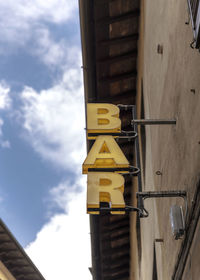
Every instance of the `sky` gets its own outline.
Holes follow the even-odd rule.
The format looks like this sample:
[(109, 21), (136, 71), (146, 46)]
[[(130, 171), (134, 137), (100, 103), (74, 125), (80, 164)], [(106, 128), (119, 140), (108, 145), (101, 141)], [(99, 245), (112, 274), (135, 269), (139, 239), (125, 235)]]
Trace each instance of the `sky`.
[(82, 63), (79, 22), (78, 0), (16, 0), (0, 0), (0, 135), (0, 216), (43, 275), (48, 280), (64, 280), (92, 279), (89, 271), (90, 261), (90, 240), (89, 219), (86, 213), (86, 177), (81, 175), (81, 166), (86, 156), (85, 131), (84, 93), (82, 71), (81, 67)]

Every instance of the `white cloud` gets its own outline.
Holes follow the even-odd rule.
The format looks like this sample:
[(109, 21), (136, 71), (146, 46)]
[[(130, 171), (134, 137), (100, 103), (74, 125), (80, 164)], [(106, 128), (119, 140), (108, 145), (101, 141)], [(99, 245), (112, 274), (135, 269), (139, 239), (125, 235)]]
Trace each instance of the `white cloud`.
[(38, 55), (44, 63), (50, 66), (57, 66), (57, 67), (61, 65), (66, 64), (67, 51), (66, 46), (64, 40), (62, 40), (58, 42), (56, 42), (51, 38), (50, 33), (48, 29), (42, 28), (44, 29), (41, 29), (37, 30), (37, 48), (32, 52)]
[(0, 15), (1, 19), (0, 26), (0, 54), (6, 54), (15, 52), (21, 47), (26, 47), (26, 51), (38, 55), (43, 55), (42, 60), (50, 63), (50, 67), (56, 60), (59, 64), (60, 57), (63, 57), (63, 52), (65, 49), (65, 44), (63, 40), (56, 42), (49, 36), (48, 24), (58, 25), (60, 26), (66, 24), (71, 19), (73, 19), (75, 14), (78, 10), (78, 0), (50, 0), (46, 1), (40, 0), (20, 0), (16, 1), (8, 0), (9, 1), (0, 0)]
[[(57, 77), (53, 81), (53, 86), (45, 90), (37, 91), (30, 87), (25, 87), (21, 95), (22, 106), (18, 110), (26, 138), (38, 154), (45, 160), (52, 163), (56, 168), (60, 167), (67, 171), (73, 172), (74, 176), (72, 186), (69, 180), (63, 181), (50, 191), (50, 196), (47, 207), (50, 214), (49, 222), (44, 225), (37, 235), (36, 239), (28, 246), (27, 251), (37, 266), (48, 280), (58, 279), (63, 280), (68, 278), (74, 280), (91, 278), (88, 268), (90, 257), (90, 241), (88, 217), (86, 213), (86, 199), (83, 190), (86, 186), (85, 179), (80, 179), (81, 165), (85, 157), (85, 121), (81, 65), (80, 47), (70, 45), (67, 37), (56, 41), (53, 35), (53, 31), (49, 29), (49, 24), (63, 28), (66, 23), (73, 18), (78, 6), (78, 0), (28, 0), (6, 1), (0, 0), (0, 54), (8, 55), (9, 51), (14, 52), (19, 48), (25, 48), (26, 52), (38, 58), (49, 67), (54, 67), (63, 74), (59, 81)], [(11, 103), (9, 96), (9, 87), (0, 83), (0, 109), (10, 109)], [(3, 141), (2, 134), (3, 120), (0, 118), (0, 146), (9, 147), (9, 142)], [(54, 205), (62, 210), (63, 214), (56, 214)]]
[[(48, 89), (37, 92), (32, 88), (26, 86), (21, 94), (22, 105), (20, 112), (23, 127), (28, 141), (39, 154), (46, 160), (51, 162), (57, 168), (61, 167), (73, 173), (74, 177), (58, 184), (58, 186), (50, 190), (50, 197), (45, 199), (48, 204), (47, 208), (49, 220), (42, 228), (37, 235), (35, 240), (27, 248), (27, 252), (43, 274), (47, 280), (52, 280), (56, 279), (63, 280), (68, 278), (76, 280), (80, 279), (92, 279), (88, 267), (91, 266), (90, 261), (90, 249), (89, 218), (86, 214), (86, 198), (85, 198), (86, 178), (80, 177), (81, 170), (81, 164), (85, 157), (86, 152), (85, 141), (85, 120), (83, 91), (82, 74), (80, 66), (81, 60), (80, 50), (77, 48), (66, 48), (65, 44), (55, 45), (48, 31), (44, 31), (44, 36), (39, 43), (42, 47), (39, 54), (46, 64), (54, 66), (60, 61), (63, 72), (62, 78), (58, 81), (54, 81), (54, 86)], [(64, 214), (55, 214), (55, 206), (60, 208)]]
[(10, 144), (8, 140), (3, 140), (3, 133), (2, 128), (4, 123), (3, 119), (0, 118), (0, 146), (3, 148), (10, 148)]
[(65, 68), (70, 66), (75, 67), (79, 67), (80, 69), (81, 63), (81, 58), (80, 47), (78, 46), (73, 46), (68, 43), (66, 37), (64, 40), (64, 38), (58, 41), (55, 41), (49, 29), (48, 29), (44, 27), (39, 29), (38, 29), (35, 34), (36, 41), (34, 46), (35, 47), (30, 50), (32, 54), (37, 56), (43, 63), (50, 67), (55, 67), (58, 69), (65, 70)]
[[(23, 105), (21, 109), (22, 124), (29, 142), (33, 147), (44, 159), (49, 161), (57, 167), (59, 166), (74, 173), (74, 177), (58, 184), (58, 186), (50, 190), (50, 197), (47, 202), (50, 220), (42, 228), (37, 235), (35, 240), (26, 249), (31, 258), (47, 280), (52, 280), (56, 279), (63, 280), (68, 278), (73, 280), (86, 279), (92, 279), (88, 267), (91, 266), (90, 260), (91, 256), (90, 247), (89, 218), (86, 214), (86, 197), (85, 199), (86, 178), (80, 176), (81, 163), (84, 161), (86, 151), (85, 142), (85, 130), (84, 132), (85, 121), (83, 91), (82, 76), (81, 69), (76, 66), (80, 59), (80, 52), (77, 52), (72, 49), (68, 54), (68, 60), (75, 61), (73, 68), (64, 68), (62, 79), (49, 89), (37, 92), (32, 88), (26, 86), (21, 95)], [(55, 206), (60, 208), (64, 214), (55, 214)]]
[[(55, 208), (58, 209), (58, 208), (64, 212), (64, 213), (68, 213), (69, 211), (69, 205), (72, 200), (77, 196), (79, 196), (81, 192), (86, 189), (87, 182), (86, 181), (86, 176), (84, 175), (79, 174), (75, 176), (73, 177), (75, 178), (68, 178), (65, 180), (61, 182), (55, 187), (51, 189), (50, 189), (48, 198), (44, 199), (44, 203), (46, 204), (47, 202), (48, 212), (48, 217), (52, 217), (55, 213)], [(85, 208), (84, 206), (84, 210), (85, 212)]]
[(69, 202), (73, 200), (73, 199), (80, 191), (80, 186), (77, 186), (78, 180), (77, 178), (76, 180), (76, 184), (70, 185), (70, 182), (64, 181), (66, 182), (62, 182), (56, 187), (51, 189), (50, 192), (50, 200), (51, 202), (49, 206), (51, 207), (49, 208), (53, 208), (54, 205), (58, 207), (66, 212), (68, 212)]
[(8, 27), (12, 30), (18, 30), (21, 28), (26, 29), (31, 27), (35, 23), (39, 21), (43, 22), (45, 21), (47, 22), (59, 24), (67, 21), (73, 17), (73, 13), (78, 7), (78, 0), (50, 0), (46, 1), (40, 0), (28, 0), (30, 1), (22, 0), (14, 1), (10, 0), (4, 1), (5, 0), (0, 0), (0, 5), (1, 27)]
[[(0, 81), (0, 111), (4, 111), (10, 109), (11, 105), (11, 99), (9, 95), (10, 91), (10, 89), (8, 85), (3, 81)], [(3, 128), (4, 122), (2, 118), (0, 118), (0, 146), (3, 148), (10, 148), (10, 144), (8, 140), (4, 140), (3, 137)]]
[(29, 0), (28, 2), (25, 0), (19, 0), (14, 4), (12, 0), (11, 0), (7, 2), (9, 7), (14, 5), (15, 13), (17, 15), (21, 18), (27, 19), (30, 20), (36, 20), (40, 19), (48, 22), (61, 23), (66, 21), (72, 17), (73, 12), (78, 5), (78, 1), (76, 0), (50, 0), (46, 1), (40, 0)]
[(73, 68), (65, 71), (62, 79), (58, 84), (51, 88), (38, 93), (33, 88), (26, 87), (22, 93), (23, 109), (22, 107), (21, 115), (23, 119), (23, 124), (28, 136), (28, 138), (34, 148), (44, 159), (49, 160), (56, 165), (74, 172), (78, 166), (79, 167), (85, 156), (85, 135), (84, 128), (85, 124), (84, 109), (82, 78), (80, 69)]
[(60, 185), (57, 189), (55, 188), (52, 193), (55, 200), (61, 208), (66, 209), (66, 205), (68, 205), (68, 214), (58, 214), (52, 217), (50, 221), (45, 225), (37, 235), (36, 240), (29, 245), (26, 249), (26, 251), (44, 276), (48, 280), (53, 280), (57, 279), (61, 280), (70, 279), (75, 280), (84, 279), (88, 280), (92, 278), (88, 269), (91, 265), (90, 241), (89, 226), (89, 217), (85, 214), (86, 208), (86, 199), (84, 193), (75, 193), (70, 196), (71, 201), (68, 203), (69, 198), (66, 192), (63, 193), (63, 189), (68, 189), (68, 186)]
[(10, 108), (11, 104), (11, 99), (9, 95), (10, 91), (10, 89), (8, 85), (3, 81), (0, 81), (0, 110), (5, 110)]

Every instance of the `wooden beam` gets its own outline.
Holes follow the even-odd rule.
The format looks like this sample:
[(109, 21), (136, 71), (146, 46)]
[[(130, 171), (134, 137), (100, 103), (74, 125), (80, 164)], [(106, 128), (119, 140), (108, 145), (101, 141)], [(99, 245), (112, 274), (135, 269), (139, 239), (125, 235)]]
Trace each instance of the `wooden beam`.
[(11, 240), (1, 240), (0, 238), (0, 248), (6, 245), (6, 247), (12, 245), (13, 247), (13, 244)]
[(108, 256), (109, 257), (116, 254), (123, 255), (123, 254), (127, 254), (128, 251), (129, 253), (130, 248), (130, 244), (128, 241), (126, 244), (120, 245), (114, 248), (111, 248), (107, 249), (107, 248), (103, 250), (103, 254)]
[(0, 258), (2, 262), (6, 261), (10, 261), (8, 260), (13, 261), (14, 264), (16, 260), (21, 260), (25, 259), (21, 256), (13, 256), (12, 254), (12, 256), (8, 254), (6, 254), (0, 257)]
[(110, 259), (111, 259), (112, 262), (110, 263), (108, 263), (107, 256), (103, 256), (102, 258), (102, 262), (106, 267), (106, 265), (110, 265), (114, 267), (119, 265), (121, 264), (125, 264), (127, 261), (127, 259), (129, 264), (130, 258), (130, 251), (128, 251), (122, 255), (118, 256), (119, 255), (112, 255)]
[(110, 227), (108, 228), (112, 229), (116, 228), (117, 225), (121, 225), (121, 221), (122, 223), (126, 221), (130, 222), (129, 221), (129, 215), (127, 214), (123, 215), (113, 215), (108, 218), (110, 218), (109, 222), (104, 224), (104, 225)]
[(118, 230), (122, 230), (127, 228), (128, 227), (129, 229), (129, 222), (128, 218), (127, 221), (125, 218), (125, 220), (115, 224), (116, 225), (111, 226), (110, 224), (105, 226), (104, 229), (106, 234), (107, 234), (106, 231), (109, 231), (109, 233), (112, 233)]
[(110, 57), (105, 57), (102, 59), (97, 60), (97, 63), (103, 63), (110, 64), (122, 61), (123, 60), (129, 59), (132, 58), (137, 58), (137, 50), (131, 50), (133, 51), (123, 54), (112, 57), (108, 56)]
[(18, 253), (16, 249), (9, 248), (11, 249), (7, 248), (6, 248), (2, 250), (2, 247), (0, 251), (0, 256), (3, 254), (15, 253), (17, 257), (17, 253)]
[(104, 272), (115, 269), (116, 268), (130, 267), (129, 266), (130, 256), (128, 255), (126, 256), (125, 256), (122, 258), (118, 258), (116, 262), (116, 260), (114, 261), (112, 260), (109, 264), (108, 262), (104, 262), (103, 271)]
[[(132, 95), (128, 93), (121, 93), (116, 95), (112, 95), (102, 96), (104, 97), (98, 96), (101, 94), (99, 93), (98, 92), (97, 102), (101, 103), (102, 101), (103, 103), (108, 102), (108, 103), (111, 102), (113, 104), (123, 104), (124, 100), (130, 99), (128, 100), (132, 99), (133, 104), (135, 101), (135, 96), (133, 93)], [(134, 91), (135, 90), (131, 91), (134, 92)]]
[(125, 224), (113, 229), (108, 228), (110, 227), (106, 227), (102, 230), (104, 231), (102, 235), (104, 239), (105, 238), (108, 236), (110, 236), (117, 231), (124, 232), (129, 232), (129, 223), (127, 223)]
[(111, 17), (106, 17), (96, 20), (95, 24), (96, 23), (98, 25), (107, 25), (117, 22), (123, 21), (129, 19), (138, 18), (140, 13), (139, 9), (136, 9), (138, 10), (128, 12), (126, 13)]
[[(117, 280), (129, 280), (129, 270), (128, 272), (122, 273), (120, 273), (114, 276), (114, 279)], [(113, 276), (109, 276), (111, 277), (105, 277), (104, 280), (113, 280)]]
[(129, 36), (123, 36), (122, 38), (122, 36), (111, 39), (97, 41), (98, 44), (105, 45), (113, 45), (127, 43), (132, 42), (138, 40), (139, 36), (138, 33), (134, 33), (136, 34), (127, 35)]
[(133, 71), (117, 75), (113, 76), (110, 76), (99, 79), (99, 82), (102, 83), (110, 83), (123, 80), (126, 79), (132, 78), (136, 78), (137, 76), (137, 71), (135, 71), (137, 70)]
[(129, 221), (129, 214), (124, 214), (126, 215), (117, 215), (113, 216), (115, 215), (110, 216), (110, 219), (109, 224), (111, 227), (114, 226), (122, 221), (126, 220)]
[(116, 241), (121, 239), (126, 238), (130, 236), (129, 228), (127, 226), (127, 231), (122, 233), (117, 234), (114, 236), (109, 235), (109, 236), (103, 238), (103, 242), (102, 240), (103, 243), (111, 240), (112, 241)]
[(129, 262), (121, 266), (117, 267), (113, 269), (112, 268), (103, 270), (103, 276), (105, 277), (109, 277), (113, 275), (114, 274), (120, 274), (129, 272), (130, 266), (129, 267)]

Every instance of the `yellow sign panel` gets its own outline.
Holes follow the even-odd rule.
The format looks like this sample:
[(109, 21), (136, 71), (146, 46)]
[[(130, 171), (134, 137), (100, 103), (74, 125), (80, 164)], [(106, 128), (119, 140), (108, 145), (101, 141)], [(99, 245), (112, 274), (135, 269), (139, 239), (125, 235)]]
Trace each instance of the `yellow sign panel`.
[(98, 136), (94, 144), (89, 152), (87, 157), (83, 164), (83, 174), (87, 174), (88, 172), (88, 168), (127, 168), (129, 167), (129, 163), (125, 156), (116, 142), (112, 136), (106, 136), (102, 135), (104, 136)]
[[(100, 206), (99, 202), (105, 202), (110, 203), (111, 208), (125, 208), (125, 204), (123, 195), (124, 191), (124, 179), (122, 175), (116, 173), (110, 172), (89, 172), (88, 174), (87, 191), (87, 208), (99, 208)], [(121, 211), (115, 212), (113, 210), (112, 214), (125, 214), (125, 211)], [(99, 211), (88, 211), (89, 214), (99, 214)]]
[[(121, 121), (119, 117), (119, 108), (115, 105), (111, 104), (97, 103), (99, 104), (93, 103), (88, 103), (87, 106), (87, 133), (89, 134), (94, 133), (92, 134), (99, 133), (120, 133), (121, 131)], [(88, 135), (88, 139), (94, 139), (97, 137)]]
[[(87, 139), (96, 139), (84, 162), (82, 168), (83, 174), (88, 174), (87, 189), (87, 208), (89, 214), (100, 214), (100, 203), (105, 202), (109, 204), (109, 208), (119, 208), (110, 212), (113, 214), (125, 214), (125, 204), (123, 195), (124, 191), (124, 177), (116, 172), (124, 173), (128, 172), (129, 163), (125, 156), (116, 142), (114, 138), (118, 137), (118, 133), (121, 133), (121, 121), (119, 117), (119, 109), (116, 105), (100, 103), (89, 103), (87, 106)], [(101, 172), (105, 168), (108, 172)], [(89, 170), (94, 169), (96, 170)]]

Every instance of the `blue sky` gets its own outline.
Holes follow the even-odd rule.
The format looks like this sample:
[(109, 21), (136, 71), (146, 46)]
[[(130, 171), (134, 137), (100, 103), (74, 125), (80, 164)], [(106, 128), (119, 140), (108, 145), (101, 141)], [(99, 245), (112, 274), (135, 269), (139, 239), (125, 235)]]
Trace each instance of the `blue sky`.
[[(0, 207), (1, 217), (38, 267), (47, 280), (60, 279), (91, 279), (87, 268), (90, 264), (89, 232), (88, 219), (85, 208), (86, 179), (81, 174), (81, 166), (86, 154), (84, 129), (85, 125), (82, 73), (78, 4), (78, 0), (30, 0), (6, 1), (0, 0), (0, 101)], [(54, 254), (49, 254), (49, 247)], [(81, 246), (81, 251), (77, 254)]]

